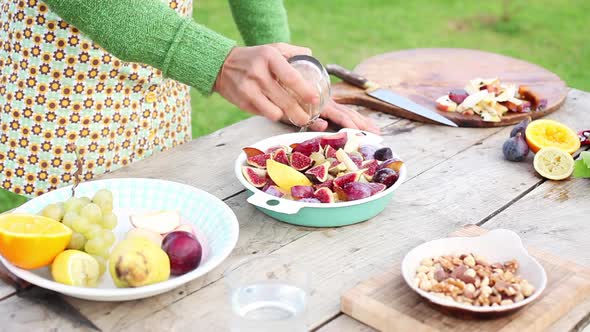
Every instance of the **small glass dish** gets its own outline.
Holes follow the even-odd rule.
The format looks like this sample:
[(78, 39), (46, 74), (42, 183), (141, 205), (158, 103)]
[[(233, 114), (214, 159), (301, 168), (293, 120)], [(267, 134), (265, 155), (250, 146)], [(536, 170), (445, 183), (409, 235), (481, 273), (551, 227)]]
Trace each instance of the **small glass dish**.
[(288, 331), (293, 332), (306, 331), (305, 320), (309, 290), (310, 276), (306, 268), (301, 265), (293, 263), (278, 255), (269, 255), (245, 259), (228, 268), (223, 274), (230, 291), (230, 300), (232, 311), (231, 331)]

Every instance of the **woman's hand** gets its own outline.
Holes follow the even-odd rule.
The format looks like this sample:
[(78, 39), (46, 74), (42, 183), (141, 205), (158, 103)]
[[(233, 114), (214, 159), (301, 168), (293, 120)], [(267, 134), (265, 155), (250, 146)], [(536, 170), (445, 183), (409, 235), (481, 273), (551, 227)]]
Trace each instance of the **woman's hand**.
[[(303, 103), (319, 104), (319, 96), (313, 87), (303, 79), (299, 72), (288, 63), (287, 59), (295, 55), (302, 54), (311, 55), (311, 50), (283, 43), (249, 47), (237, 47), (232, 50), (225, 61), (214, 85), (214, 90), (230, 102), (245, 111), (266, 117), (274, 121), (282, 120), (286, 122), (290, 119), (295, 125), (303, 126), (309, 122), (309, 116), (298, 103), (297, 99), (287, 92), (277, 81), (281, 83), (295, 93)], [(379, 133), (379, 130), (370, 119), (347, 107), (331, 101), (323, 108), (321, 117), (343, 127), (358, 129)], [(322, 119), (318, 119), (310, 126), (313, 131), (325, 131), (329, 123)]]
[(321, 113), (321, 117), (314, 122), (310, 127), (311, 130), (316, 131), (323, 131), (327, 129), (328, 125), (327, 120), (346, 128), (358, 129), (371, 132), (376, 134), (380, 134), (380, 129), (374, 124), (373, 120), (344, 105), (339, 104), (332, 100), (330, 100)]
[(309, 116), (301, 107), (296, 99), (292, 96), (280, 85), (278, 81), (297, 95), (302, 102), (312, 104), (319, 104), (319, 96), (316, 90), (287, 62), (287, 58), (297, 54), (311, 54), (310, 50), (305, 48), (297, 47), (286, 44), (271, 44), (262, 46), (246, 47), (237, 47), (232, 50), (225, 61), (215, 83), (214, 90), (230, 102), (245, 111), (266, 117), (274, 121), (280, 121), (285, 115), (297, 125), (303, 126), (309, 122)]

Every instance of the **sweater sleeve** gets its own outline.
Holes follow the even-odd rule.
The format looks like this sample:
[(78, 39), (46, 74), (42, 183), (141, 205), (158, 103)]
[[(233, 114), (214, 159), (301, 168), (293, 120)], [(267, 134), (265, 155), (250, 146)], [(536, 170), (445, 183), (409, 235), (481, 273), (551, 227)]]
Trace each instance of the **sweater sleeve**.
[(234, 20), (246, 45), (250, 46), (270, 43), (283, 42), (289, 42), (290, 36), (286, 11), (282, 0), (229, 0), (230, 5)]
[(144, 63), (161, 70), (165, 76), (194, 87), (204, 94), (210, 94), (219, 71), (226, 57), (235, 45), (234, 41), (226, 38), (188, 18), (184, 18), (159, 0), (44, 0), (51, 9), (67, 22), (76, 27), (104, 49), (124, 61)]

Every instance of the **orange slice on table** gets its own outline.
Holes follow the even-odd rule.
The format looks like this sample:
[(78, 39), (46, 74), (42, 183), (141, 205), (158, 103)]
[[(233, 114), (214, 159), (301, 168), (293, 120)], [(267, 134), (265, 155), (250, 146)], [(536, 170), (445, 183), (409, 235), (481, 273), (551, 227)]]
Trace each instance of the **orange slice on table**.
[(535, 120), (528, 125), (525, 132), (526, 140), (531, 150), (536, 153), (541, 149), (547, 147), (556, 147), (570, 154), (575, 153), (580, 147), (580, 141), (576, 133), (570, 128), (563, 124), (553, 120), (543, 119), (539, 120)]
[(26, 269), (33, 269), (45, 266), (51, 263), (58, 254), (64, 251), (70, 240), (72, 233), (71, 229), (59, 222), (52, 219), (36, 215), (18, 214), (0, 215), (0, 254), (10, 262), (19, 267)]

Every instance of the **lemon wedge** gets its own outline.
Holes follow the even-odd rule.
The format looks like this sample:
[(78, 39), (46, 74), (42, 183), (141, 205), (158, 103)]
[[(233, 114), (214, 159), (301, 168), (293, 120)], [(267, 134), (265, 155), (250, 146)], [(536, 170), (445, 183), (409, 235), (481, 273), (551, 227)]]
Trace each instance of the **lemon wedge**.
[(100, 266), (96, 259), (84, 252), (77, 250), (66, 250), (59, 254), (55, 259), (51, 267), (51, 272), (54, 280), (60, 283), (68, 285), (84, 287), (95, 287), (100, 276)]
[(574, 159), (569, 153), (559, 148), (553, 147), (546, 147), (538, 151), (535, 155), (533, 163), (535, 170), (542, 176), (551, 180), (562, 180), (568, 178), (572, 173), (574, 169)]
[(289, 192), (293, 186), (300, 185), (311, 186), (312, 184), (310, 180), (302, 173), (284, 164), (277, 162), (273, 160), (267, 160), (267, 172), (270, 177), (280, 188)]

